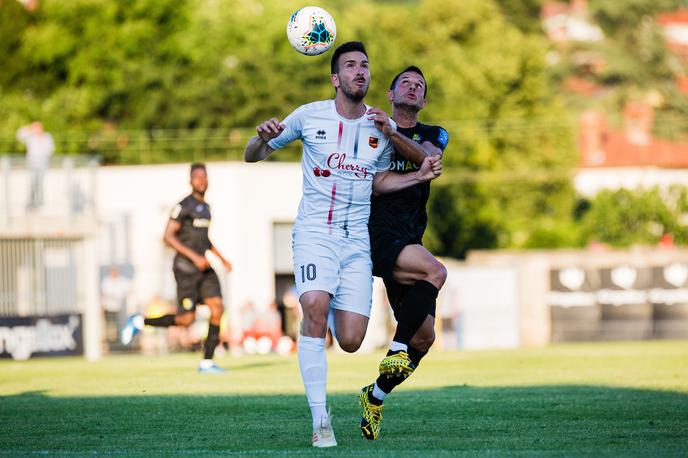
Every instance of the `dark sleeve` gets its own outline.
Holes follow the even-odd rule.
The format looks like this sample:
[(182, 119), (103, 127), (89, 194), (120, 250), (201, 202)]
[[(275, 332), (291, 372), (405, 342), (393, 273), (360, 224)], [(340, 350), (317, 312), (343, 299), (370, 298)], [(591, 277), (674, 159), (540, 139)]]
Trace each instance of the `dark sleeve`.
[(187, 217), (188, 213), (188, 210), (184, 204), (184, 200), (173, 207), (170, 212), (170, 219), (182, 223), (183, 219)]
[(427, 129), (424, 135), (424, 140), (430, 142), (439, 148), (443, 151), (445, 150), (448, 143), (449, 139), (447, 131), (443, 128), (439, 126), (427, 126)]

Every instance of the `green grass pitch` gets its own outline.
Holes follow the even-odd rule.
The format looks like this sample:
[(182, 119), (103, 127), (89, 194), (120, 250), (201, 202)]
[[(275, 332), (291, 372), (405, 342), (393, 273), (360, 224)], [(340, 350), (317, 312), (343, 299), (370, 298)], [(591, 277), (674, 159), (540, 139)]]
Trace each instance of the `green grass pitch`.
[(310, 446), (310, 415), (301, 384), (296, 356), (221, 357), (218, 362), (232, 371), (224, 375), (198, 375), (195, 370), (199, 355), (143, 356), (110, 356), (95, 364), (79, 358), (36, 359), (23, 362), (0, 360), (0, 456), (108, 456), (470, 456), (688, 456), (688, 341), (558, 345), (546, 348), (502, 351), (431, 352), (411, 378), (387, 398), (380, 440), (371, 443), (362, 438), (358, 429), (359, 411), (356, 396), (360, 388), (374, 379), (381, 353), (352, 355), (329, 351), (328, 399), (334, 414), (333, 423), (339, 446), (328, 450), (313, 450)]

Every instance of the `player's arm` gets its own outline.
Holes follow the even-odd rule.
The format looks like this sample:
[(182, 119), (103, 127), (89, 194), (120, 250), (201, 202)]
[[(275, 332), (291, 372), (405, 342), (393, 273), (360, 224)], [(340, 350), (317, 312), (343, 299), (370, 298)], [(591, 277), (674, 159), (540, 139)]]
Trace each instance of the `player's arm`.
[(180, 254), (190, 259), (199, 270), (203, 271), (209, 268), (210, 266), (205, 256), (200, 255), (185, 245), (178, 239), (177, 234), (182, 224), (171, 217), (168, 221), (164, 234), (163, 241)]
[(426, 130), (424, 137), (426, 138), (421, 144), (422, 147), (426, 152), (430, 156), (438, 155), (442, 158), (449, 140), (449, 136), (446, 130), (439, 126), (432, 126)]
[(223, 263), (223, 265), (227, 271), (227, 272), (231, 272), (232, 270), (232, 265), (220, 252), (215, 246), (216, 245), (212, 244), (211, 245), (210, 251), (217, 256), (219, 260)]
[(267, 144), (270, 140), (277, 137), (284, 130), (285, 126), (279, 122), (276, 118), (271, 118), (256, 127), (257, 134), (248, 141), (244, 151), (244, 160), (247, 162), (256, 162), (266, 159), (274, 150)]
[(388, 170), (376, 173), (373, 178), (373, 194), (377, 195), (394, 192), (424, 182), (433, 180), (441, 175), (442, 167), (441, 156), (433, 156), (431, 157), (426, 157), (422, 163), (421, 167), (417, 172), (402, 174), (392, 172)]
[(426, 157), (442, 153), (442, 151), (430, 142), (425, 142), (421, 145), (397, 131), (396, 124), (384, 111), (376, 108), (370, 108), (368, 111), (369, 119), (374, 121), (377, 129), (381, 131), (384, 135), (388, 137), (395, 151), (418, 166), (421, 165)]

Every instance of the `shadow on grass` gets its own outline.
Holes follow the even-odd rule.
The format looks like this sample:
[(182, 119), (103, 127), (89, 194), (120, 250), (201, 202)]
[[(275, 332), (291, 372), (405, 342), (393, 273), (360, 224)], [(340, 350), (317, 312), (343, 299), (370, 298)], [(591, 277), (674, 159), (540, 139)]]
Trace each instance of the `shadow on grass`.
[[(369, 443), (361, 437), (357, 426), (360, 415), (355, 394), (329, 396), (339, 448), (328, 450), (327, 455), (390, 456), (521, 455), (602, 456), (684, 456), (688, 447), (688, 395), (683, 393), (594, 386), (561, 386), (489, 387), (454, 386), (420, 391), (402, 390), (391, 395), (386, 402), (381, 440)], [(316, 456), (318, 452), (310, 448), (310, 417), (304, 396), (293, 395), (69, 397), (61, 398), (50, 397), (38, 390), (17, 395), (0, 397), (0, 420), (4, 426), (0, 441), (0, 455), (49, 454), (107, 454), (148, 456), (201, 455), (293, 455)]]

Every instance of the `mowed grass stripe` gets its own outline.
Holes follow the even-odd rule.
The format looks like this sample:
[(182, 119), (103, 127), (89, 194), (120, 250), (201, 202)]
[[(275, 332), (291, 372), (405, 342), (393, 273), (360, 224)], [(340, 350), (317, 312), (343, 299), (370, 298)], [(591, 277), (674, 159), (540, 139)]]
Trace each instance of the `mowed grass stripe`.
[[(564, 456), (684, 456), (688, 447), (688, 342), (648, 342), (640, 343), (586, 344), (553, 346), (544, 349), (474, 352), (433, 352), (412, 377), (386, 400), (381, 439), (373, 444), (361, 438), (357, 426), (360, 416), (355, 395), (360, 387), (372, 381), (382, 353), (353, 355), (330, 352), (328, 385), (339, 447), (326, 455), (349, 456), (559, 455)], [(200, 376), (194, 371), (198, 355), (184, 354), (158, 357), (117, 356), (92, 364), (78, 358), (40, 359), (23, 362), (0, 361), (0, 420), (5, 427), (0, 439), (0, 454), (9, 456), (41, 454), (64, 455), (180, 456), (186, 455), (317, 456), (324, 454), (310, 449), (310, 417), (295, 357), (228, 357), (219, 361), (232, 372), (217, 376)]]

